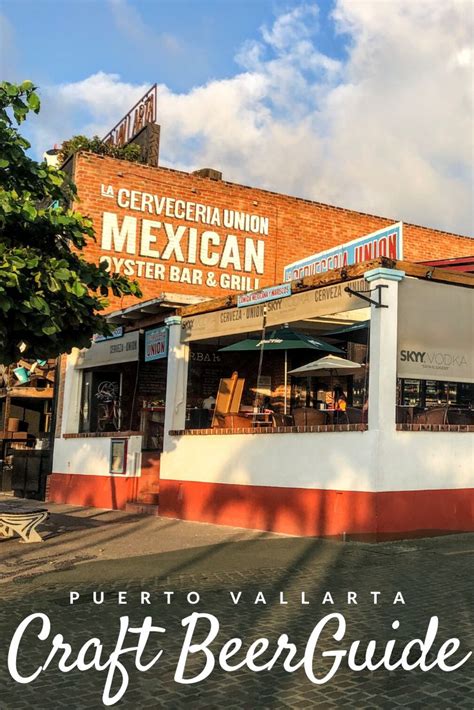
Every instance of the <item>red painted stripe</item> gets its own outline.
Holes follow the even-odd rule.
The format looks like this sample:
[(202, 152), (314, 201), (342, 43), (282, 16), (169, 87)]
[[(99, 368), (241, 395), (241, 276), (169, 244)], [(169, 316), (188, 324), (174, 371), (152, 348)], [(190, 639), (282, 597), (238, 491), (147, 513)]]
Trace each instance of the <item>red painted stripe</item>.
[(348, 536), (367, 535), (392, 535), (400, 538), (405, 534), (425, 534), (430, 531), (474, 531), (474, 489), (382, 492), (384, 493), (245, 486), (160, 479), (160, 515), (169, 517), (307, 536), (340, 536), (345, 532)]
[(335, 535), (345, 532), (369, 533), (376, 529), (375, 493), (343, 491), (237, 485), (165, 480), (160, 481), (160, 515), (170, 517), (306, 536), (319, 535)]
[[(367, 535), (376, 536), (391, 535), (397, 537), (435, 532), (474, 531), (474, 489), (427, 490), (417, 491), (367, 492), (304, 489), (165, 480), (160, 479), (159, 514), (168, 517), (306, 536), (341, 536), (344, 532), (349, 536)], [(127, 501), (136, 500), (142, 483), (140, 478), (56, 474), (51, 475), (49, 500), (93, 507), (124, 509)]]
[(54, 502), (113, 509), (124, 509), (127, 501), (135, 500), (140, 479), (126, 477), (52, 473), (49, 479), (49, 495), (48, 500)]
[(382, 533), (412, 531), (427, 531), (432, 529), (442, 531), (474, 531), (474, 489), (463, 489), (402, 491), (378, 492), (377, 499), (378, 532)]

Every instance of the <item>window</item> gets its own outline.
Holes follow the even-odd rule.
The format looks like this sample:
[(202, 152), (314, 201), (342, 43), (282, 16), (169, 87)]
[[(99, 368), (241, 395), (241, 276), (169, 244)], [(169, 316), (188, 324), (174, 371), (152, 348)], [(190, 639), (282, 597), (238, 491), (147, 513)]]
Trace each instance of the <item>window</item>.
[(116, 439), (111, 439), (110, 462), (109, 472), (112, 474), (126, 474), (127, 454), (127, 439)]

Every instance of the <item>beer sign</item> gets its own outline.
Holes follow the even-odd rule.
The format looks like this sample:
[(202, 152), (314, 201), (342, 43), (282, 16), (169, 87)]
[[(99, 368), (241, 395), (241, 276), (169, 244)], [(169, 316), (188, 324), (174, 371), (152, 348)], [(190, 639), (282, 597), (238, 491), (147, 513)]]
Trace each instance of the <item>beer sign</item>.
[(144, 358), (146, 362), (162, 359), (167, 357), (168, 347), (168, 328), (165, 326), (149, 330), (145, 332), (145, 353)]
[(338, 246), (312, 255), (284, 266), (284, 282), (326, 272), (329, 270), (338, 269), (361, 262), (374, 260), (382, 256), (397, 260), (403, 259), (403, 239), (402, 222), (390, 226)]

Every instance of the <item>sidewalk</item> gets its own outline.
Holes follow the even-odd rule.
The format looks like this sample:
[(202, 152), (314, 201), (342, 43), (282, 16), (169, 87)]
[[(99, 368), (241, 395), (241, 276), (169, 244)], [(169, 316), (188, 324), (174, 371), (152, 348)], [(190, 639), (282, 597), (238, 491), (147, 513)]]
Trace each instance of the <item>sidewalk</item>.
[[(52, 513), (43, 544), (21, 545), (17, 539), (0, 542), (0, 570), (2, 577), (0, 615), (0, 668), (1, 706), (13, 710), (72, 708), (99, 710), (105, 675), (95, 672), (59, 674), (54, 667), (30, 685), (14, 685), (6, 670), (6, 647), (19, 622), (34, 611), (48, 613), (54, 630), (76, 649), (96, 634), (108, 649), (116, 642), (119, 616), (128, 614), (135, 624), (148, 615), (165, 628), (163, 657), (157, 667), (146, 673), (132, 672), (128, 692), (116, 707), (126, 710), (139, 708), (200, 709), (327, 708), (337, 710), (423, 710), (473, 709), (474, 703), (474, 678), (472, 660), (453, 673), (410, 671), (353, 672), (344, 666), (326, 686), (312, 685), (303, 672), (285, 673), (279, 664), (269, 673), (255, 673), (246, 668), (226, 674), (217, 666), (210, 679), (195, 685), (178, 685), (173, 678), (184, 635), (182, 620), (194, 611), (214, 614), (220, 622), (219, 635), (212, 647), (216, 657), (224, 642), (236, 636), (243, 639), (245, 650), (253, 640), (265, 636), (273, 644), (282, 633), (297, 645), (299, 659), (312, 628), (324, 615), (342, 612), (348, 625), (342, 647), (360, 639), (362, 650), (374, 638), (380, 650), (393, 637), (399, 645), (424, 636), (431, 616), (439, 616), (439, 632), (429, 659), (433, 659), (441, 644), (451, 637), (459, 637), (463, 654), (474, 647), (474, 602), (473, 587), (474, 534), (467, 534), (379, 544), (346, 543), (278, 535), (87, 508), (47, 504)], [(23, 646), (22, 667), (35, 668), (44, 661), (47, 645), (31, 634), (31, 647)], [(315, 662), (318, 673), (329, 662), (320, 656), (323, 649), (341, 648), (328, 632), (322, 636)], [(202, 653), (189, 662), (189, 673), (202, 667)], [(197, 606), (191, 606), (186, 597), (191, 590), (201, 594)], [(106, 593), (102, 605), (92, 603), (92, 591)], [(230, 592), (243, 592), (239, 605), (231, 603)], [(127, 606), (118, 606), (118, 591), (127, 593)], [(71, 589), (81, 594), (75, 605), (68, 604)], [(401, 590), (406, 604), (394, 606), (394, 596)], [(139, 594), (149, 592), (152, 605), (142, 605)], [(321, 605), (328, 590), (334, 599), (334, 606)], [(348, 604), (348, 591), (356, 592), (358, 604)], [(379, 603), (373, 604), (372, 590), (380, 591)], [(171, 605), (165, 603), (165, 591), (173, 593)], [(394, 619), (401, 620), (397, 633), (391, 626)], [(261, 592), (267, 603), (254, 603)], [(308, 604), (301, 604), (302, 591)]]
[[(110, 564), (110, 578), (122, 577), (129, 578), (133, 573), (133, 567), (142, 575), (143, 557), (178, 551), (191, 562), (194, 556), (193, 548), (216, 546), (216, 551), (232, 543), (285, 537), (270, 533), (135, 514), (118, 511), (51, 503), (40, 502), (38, 506), (48, 508), (51, 517), (39, 529), (45, 542), (34, 544), (21, 544), (17, 536), (8, 539), (0, 538), (0, 585), (19, 583), (41, 586), (45, 580), (43, 576), (75, 569), (75, 578), (81, 575), (80, 568), (85, 562), (100, 561), (118, 561), (116, 565)], [(0, 495), (0, 501), (20, 500)], [(149, 573), (154, 575), (154, 570), (151, 566)], [(37, 501), (27, 501), (34, 505)]]

